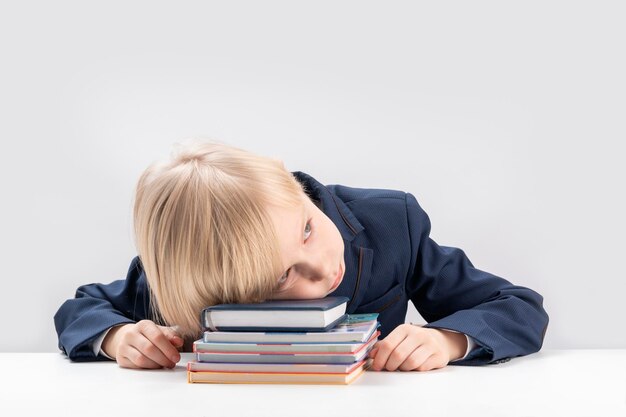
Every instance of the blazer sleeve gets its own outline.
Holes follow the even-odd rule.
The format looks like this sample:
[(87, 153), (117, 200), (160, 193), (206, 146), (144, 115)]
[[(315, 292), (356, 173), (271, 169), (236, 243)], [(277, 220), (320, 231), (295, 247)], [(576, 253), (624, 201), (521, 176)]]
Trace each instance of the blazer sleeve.
[(127, 323), (133, 323), (150, 317), (149, 297), (144, 272), (138, 256), (132, 260), (125, 280), (118, 280), (108, 284), (90, 284), (79, 287), (76, 292), (75, 298), (66, 300), (61, 306), (53, 318), (58, 336), (58, 346), (71, 360), (80, 361), (91, 361), (107, 359), (102, 356), (96, 356), (92, 349), (92, 343), (105, 331), (115, 325)]
[(453, 363), (461, 365), (474, 365), (503, 362), (513, 357), (537, 352), (542, 346), (549, 319), (543, 307), (543, 297), (531, 289), (515, 285), (504, 279), (474, 267), (463, 251), (457, 248), (440, 246), (430, 238), (430, 219), (411, 194), (406, 194), (407, 214), (412, 250), (411, 271), (407, 281), (407, 293), (421, 315), (429, 323), (424, 327), (448, 329), (463, 333), (474, 339), (478, 345), (465, 358)]

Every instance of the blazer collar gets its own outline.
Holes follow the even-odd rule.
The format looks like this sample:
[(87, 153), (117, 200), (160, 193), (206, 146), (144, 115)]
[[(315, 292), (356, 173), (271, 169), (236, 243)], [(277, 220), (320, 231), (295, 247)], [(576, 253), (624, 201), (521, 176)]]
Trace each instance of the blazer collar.
[(292, 173), (303, 186), (306, 193), (314, 200), (318, 201), (321, 205), (321, 209), (335, 224), (339, 230), (344, 240), (351, 242), (364, 228), (352, 212), (342, 200), (327, 187), (319, 182), (311, 176), (299, 171)]
[(365, 229), (353, 213), (338, 195), (334, 191), (334, 186), (325, 186), (310, 176), (302, 172), (293, 172), (294, 176), (303, 186), (307, 194), (321, 206), (321, 210), (331, 219), (338, 229), (344, 241), (346, 242), (344, 256), (346, 267), (344, 278), (340, 285), (331, 295), (336, 296), (344, 296), (350, 298), (346, 310), (348, 314), (354, 313), (360, 304), (368, 287), (371, 276), (373, 257), (373, 250), (364, 246), (364, 235), (359, 240), (354, 238)]

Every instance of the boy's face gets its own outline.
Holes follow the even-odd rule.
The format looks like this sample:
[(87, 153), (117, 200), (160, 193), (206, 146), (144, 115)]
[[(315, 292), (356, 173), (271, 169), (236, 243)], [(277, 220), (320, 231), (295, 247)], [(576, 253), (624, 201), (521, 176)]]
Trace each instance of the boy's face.
[(322, 298), (335, 290), (342, 280), (345, 272), (344, 249), (344, 243), (339, 231), (332, 221), (303, 193), (303, 206), (288, 209), (272, 206), (269, 210), (280, 243), (281, 257), (284, 268), (284, 276), (276, 277), (279, 288), (271, 298), (276, 299), (303, 299)]

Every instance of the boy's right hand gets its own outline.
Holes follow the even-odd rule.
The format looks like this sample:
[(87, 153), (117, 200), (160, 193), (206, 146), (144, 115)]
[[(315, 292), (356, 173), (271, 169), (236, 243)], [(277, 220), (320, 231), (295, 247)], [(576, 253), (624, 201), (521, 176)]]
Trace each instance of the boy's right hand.
[(120, 366), (126, 368), (144, 369), (173, 368), (180, 359), (178, 348), (183, 347), (183, 340), (172, 327), (160, 326), (149, 320), (143, 320), (137, 323), (121, 325), (111, 329), (103, 341), (102, 349), (106, 354), (115, 359)]

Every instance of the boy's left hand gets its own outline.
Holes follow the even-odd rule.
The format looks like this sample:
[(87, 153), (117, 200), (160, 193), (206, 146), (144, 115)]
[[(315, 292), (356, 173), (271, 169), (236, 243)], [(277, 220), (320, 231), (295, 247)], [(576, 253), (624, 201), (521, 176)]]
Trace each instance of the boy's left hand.
[(467, 340), (465, 334), (430, 328), (426, 328), (406, 323), (395, 328), (387, 337), (376, 343), (368, 356), (374, 359), (371, 369), (377, 371), (384, 370), (393, 371), (397, 370), (408, 371), (416, 370), (421, 371), (426, 371), (445, 367), (450, 361), (461, 358), (467, 349)]

